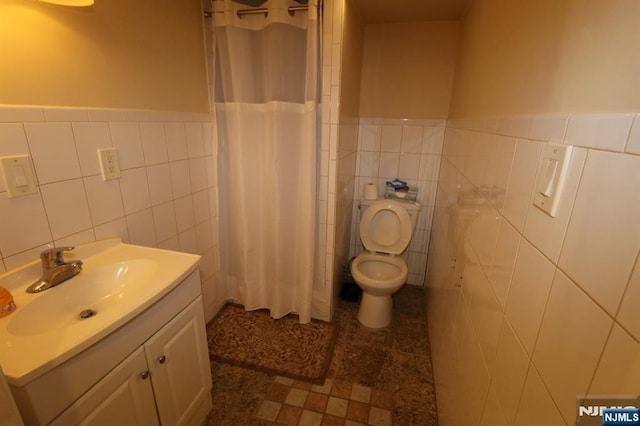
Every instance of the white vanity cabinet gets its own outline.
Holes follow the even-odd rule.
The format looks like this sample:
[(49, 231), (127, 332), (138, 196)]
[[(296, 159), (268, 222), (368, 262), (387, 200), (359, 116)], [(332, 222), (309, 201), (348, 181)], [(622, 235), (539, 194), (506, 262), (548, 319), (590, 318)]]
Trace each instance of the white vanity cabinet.
[(53, 422), (51, 426), (80, 425), (158, 425), (158, 416), (162, 425), (186, 425), (201, 422), (202, 410), (206, 414), (211, 407), (203, 399), (210, 401), (209, 392), (212, 387), (201, 296), (147, 341), (109, 374), (93, 387)]
[[(144, 425), (159, 425), (151, 382), (148, 373), (147, 364), (143, 348), (139, 348), (109, 374), (92, 388), (53, 422), (50, 424), (56, 426), (81, 425), (119, 425), (123, 426)], [(147, 377), (142, 377), (145, 372)]]
[(180, 284), (154, 305), (115, 332), (88, 349), (23, 387), (12, 387), (12, 391), (26, 424), (63, 426), (72, 425), (197, 425), (202, 424), (212, 406), (210, 393), (212, 385), (199, 274), (197, 268)]
[(0, 368), (0, 423), (4, 426), (24, 426), (22, 419), (16, 406), (8, 385), (5, 380), (2, 368)]
[(202, 298), (200, 298), (146, 342), (144, 349), (151, 377), (160, 422), (164, 425), (186, 425), (191, 423), (191, 419), (202, 409), (199, 402), (207, 400), (205, 416), (211, 408), (210, 392), (212, 385), (211, 374), (206, 335)]

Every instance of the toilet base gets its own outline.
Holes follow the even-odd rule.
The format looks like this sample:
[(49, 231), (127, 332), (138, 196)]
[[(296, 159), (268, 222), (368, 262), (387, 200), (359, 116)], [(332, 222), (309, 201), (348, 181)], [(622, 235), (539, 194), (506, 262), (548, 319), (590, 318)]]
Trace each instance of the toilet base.
[(358, 314), (358, 319), (361, 324), (369, 328), (377, 329), (386, 327), (390, 324), (392, 315), (392, 308), (393, 304), (391, 295), (377, 296), (364, 292), (363, 292)]

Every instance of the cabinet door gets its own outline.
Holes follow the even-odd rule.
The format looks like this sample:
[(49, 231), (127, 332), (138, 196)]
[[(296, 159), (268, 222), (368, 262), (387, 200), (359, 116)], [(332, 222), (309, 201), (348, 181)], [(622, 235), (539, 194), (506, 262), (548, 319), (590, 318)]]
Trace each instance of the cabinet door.
[(164, 425), (182, 425), (188, 423), (197, 410), (203, 398), (208, 398), (212, 384), (205, 328), (205, 323), (201, 297), (199, 297), (145, 343), (145, 351), (151, 374), (152, 381), (160, 422)]
[(139, 348), (128, 357), (51, 423), (54, 426), (80, 425), (105, 426), (117, 425), (121, 426), (158, 425), (158, 420), (156, 412), (153, 391), (143, 348)]

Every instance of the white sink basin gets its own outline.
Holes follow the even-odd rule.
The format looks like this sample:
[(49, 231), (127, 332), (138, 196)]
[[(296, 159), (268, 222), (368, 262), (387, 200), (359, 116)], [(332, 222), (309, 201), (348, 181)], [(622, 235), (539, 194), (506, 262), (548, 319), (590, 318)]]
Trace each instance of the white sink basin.
[(10, 289), (17, 307), (15, 312), (0, 319), (0, 364), (9, 383), (18, 386), (25, 384), (72, 357), (120, 327), (160, 299), (170, 291), (196, 268), (201, 257), (195, 255), (124, 244), (117, 238), (78, 246), (73, 252), (65, 253), (65, 260), (78, 259), (83, 261), (82, 271), (74, 277), (54, 287), (37, 294), (26, 293), (26, 288), (41, 276), (41, 263), (37, 260), (0, 276), (0, 285)]
[(145, 292), (145, 277), (150, 275), (158, 265), (155, 261), (135, 259), (130, 261), (123, 261), (83, 271), (78, 275), (62, 284), (72, 284), (64, 286), (60, 285), (55, 287), (57, 291), (52, 291), (43, 296), (33, 300), (21, 309), (17, 310), (9, 319), (7, 330), (10, 334), (17, 336), (31, 336), (52, 333), (62, 327), (66, 328), (67, 333), (71, 331), (69, 327), (81, 326), (81, 322), (93, 319), (98, 315), (103, 315), (113, 309), (119, 309), (127, 298), (136, 298)]

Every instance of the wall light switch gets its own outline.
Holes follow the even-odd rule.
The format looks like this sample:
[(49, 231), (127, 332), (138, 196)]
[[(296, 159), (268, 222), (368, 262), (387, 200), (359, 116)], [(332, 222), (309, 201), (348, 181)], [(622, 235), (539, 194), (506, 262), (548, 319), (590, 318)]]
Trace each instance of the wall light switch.
[(101, 168), (103, 180), (104, 181), (115, 179), (118, 179), (120, 176), (120, 171), (116, 148), (107, 148), (105, 149), (99, 149), (97, 150)]
[(28, 155), (19, 155), (15, 156), (0, 157), (0, 170), (9, 198), (36, 193), (37, 191), (36, 182), (30, 160)]
[(534, 189), (533, 204), (548, 214), (552, 217), (556, 217), (559, 203), (562, 193), (570, 161), (573, 146), (551, 143), (547, 143), (543, 150), (543, 155), (539, 167), (536, 181)]

